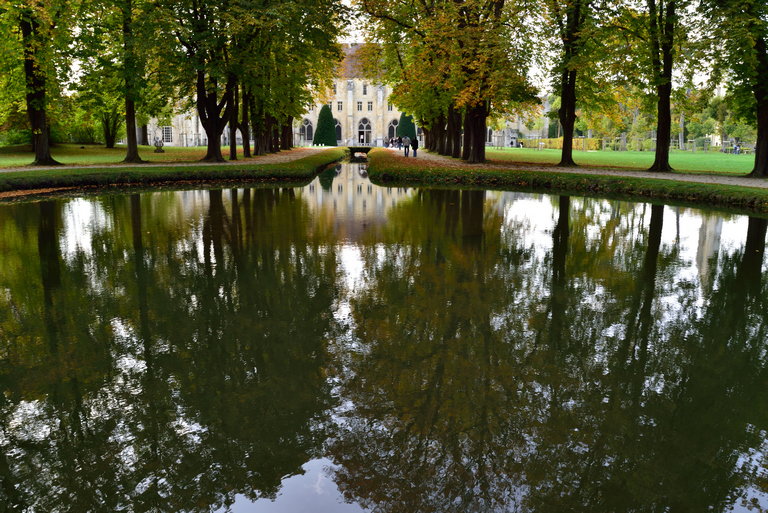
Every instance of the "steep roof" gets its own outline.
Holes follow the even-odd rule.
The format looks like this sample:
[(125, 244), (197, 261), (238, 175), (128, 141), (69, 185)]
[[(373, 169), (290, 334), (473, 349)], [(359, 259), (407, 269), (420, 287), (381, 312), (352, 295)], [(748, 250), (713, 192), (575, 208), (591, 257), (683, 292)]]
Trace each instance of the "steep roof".
[(362, 78), (362, 65), (357, 54), (362, 45), (358, 43), (353, 43), (349, 44), (343, 44), (342, 48), (344, 55), (340, 68), (339, 76), (344, 79)]

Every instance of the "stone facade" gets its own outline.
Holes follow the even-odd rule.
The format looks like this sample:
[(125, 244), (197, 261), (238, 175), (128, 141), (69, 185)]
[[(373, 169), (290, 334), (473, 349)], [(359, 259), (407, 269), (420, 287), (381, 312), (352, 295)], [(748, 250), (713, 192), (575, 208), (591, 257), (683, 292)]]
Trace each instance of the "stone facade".
[[(401, 112), (387, 100), (390, 92), (388, 87), (367, 82), (359, 78), (346, 78), (335, 81), (331, 98), (328, 102), (336, 123), (337, 144), (346, 146), (350, 145), (383, 146), (386, 139), (395, 135)], [(317, 103), (309, 108), (299, 120), (295, 128), (294, 144), (300, 146), (311, 145), (312, 137), (317, 126), (317, 119), (323, 103)]]

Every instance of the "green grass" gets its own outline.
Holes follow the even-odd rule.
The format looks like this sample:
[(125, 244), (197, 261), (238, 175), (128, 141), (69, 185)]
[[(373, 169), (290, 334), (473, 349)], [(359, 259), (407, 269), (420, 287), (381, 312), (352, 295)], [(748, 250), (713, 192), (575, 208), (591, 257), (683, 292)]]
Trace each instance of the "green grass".
[[(754, 156), (726, 154), (712, 151), (707, 153), (699, 152), (695, 154), (686, 152), (672, 151), (670, 155), (670, 164), (677, 172), (740, 175), (745, 175), (752, 171), (754, 164)], [(654, 158), (654, 152), (644, 152), (628, 151), (624, 152), (602, 151), (592, 151), (586, 152), (575, 150), (572, 155), (578, 165), (585, 167), (614, 168), (644, 170), (652, 165)], [(560, 161), (561, 150), (548, 149), (540, 150), (521, 148), (511, 148), (497, 149), (487, 148), (486, 157), (491, 160), (529, 164), (538, 164), (555, 165)]]
[(116, 185), (149, 185), (171, 183), (210, 181), (268, 181), (277, 183), (286, 182), (309, 182), (322, 168), (343, 158), (347, 153), (345, 148), (332, 148), (292, 162), (269, 164), (258, 164), (258, 160), (239, 165), (221, 164), (164, 167), (126, 166), (103, 168), (76, 168), (30, 169), (0, 173), (0, 192), (71, 187), (102, 187)]
[(764, 217), (768, 216), (768, 189), (684, 182), (665, 179), (546, 172), (522, 168), (502, 168), (442, 167), (437, 163), (414, 159), (401, 159), (384, 150), (373, 149), (369, 154), (369, 176), (374, 183), (412, 187), (496, 189), (609, 198), (711, 208)]
[[(58, 144), (51, 148), (52, 157), (63, 164), (68, 165), (97, 165), (118, 164), (126, 157), (126, 147), (119, 144), (116, 148), (108, 149), (100, 145)], [(165, 153), (154, 153), (155, 148), (151, 146), (139, 146), (139, 152), (142, 159), (152, 163), (187, 162), (193, 162), (201, 160), (206, 154), (206, 147), (164, 147)], [(13, 146), (11, 147), (0, 147), (0, 168), (9, 168), (26, 166), (34, 162), (34, 154), (31, 150), (31, 146)], [(229, 158), (229, 148), (222, 148), (222, 153), (225, 158)], [(242, 157), (242, 147), (238, 146), (238, 155)]]

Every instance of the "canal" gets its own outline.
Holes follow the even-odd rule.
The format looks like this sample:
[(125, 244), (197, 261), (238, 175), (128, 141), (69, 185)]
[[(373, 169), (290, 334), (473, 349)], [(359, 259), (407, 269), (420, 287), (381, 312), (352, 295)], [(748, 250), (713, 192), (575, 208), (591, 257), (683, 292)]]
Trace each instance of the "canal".
[(766, 461), (768, 418), (768, 291), (764, 255), (768, 220), (696, 209), (590, 198), (494, 191), (432, 190), (374, 186), (362, 164), (344, 164), (327, 170), (306, 187), (210, 189), (98, 195), (0, 203), (0, 511), (90, 512), (94, 511), (375, 512), (742, 511), (768, 507)]

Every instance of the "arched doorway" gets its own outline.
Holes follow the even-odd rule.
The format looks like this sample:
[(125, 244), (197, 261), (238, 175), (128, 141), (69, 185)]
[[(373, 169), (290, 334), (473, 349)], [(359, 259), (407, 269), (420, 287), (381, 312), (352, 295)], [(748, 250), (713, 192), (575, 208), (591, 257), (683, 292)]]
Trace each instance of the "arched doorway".
[(396, 132), (399, 121), (397, 120), (393, 120), (389, 123), (388, 128), (387, 136), (390, 140), (396, 136)]
[(304, 119), (300, 128), (300, 142), (313, 142), (313, 126), (310, 120)]
[(334, 117), (336, 138), (337, 142), (341, 142), (342, 140), (342, 127), (340, 121)]
[(358, 126), (358, 135), (357, 142), (362, 145), (370, 145), (371, 141), (371, 124), (367, 118), (362, 118)]

